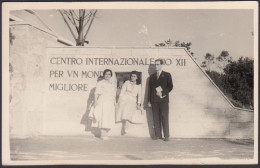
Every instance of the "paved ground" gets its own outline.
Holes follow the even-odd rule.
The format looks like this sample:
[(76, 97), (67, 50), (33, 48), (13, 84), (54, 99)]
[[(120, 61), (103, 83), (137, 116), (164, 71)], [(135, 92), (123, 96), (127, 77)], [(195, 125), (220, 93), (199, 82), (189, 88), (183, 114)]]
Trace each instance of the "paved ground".
[(207, 158), (234, 159), (249, 159), (253, 158), (253, 140), (204, 139), (173, 139), (169, 142), (165, 142), (161, 140), (154, 141), (149, 138), (123, 137), (112, 137), (108, 140), (104, 141), (92, 136), (87, 135), (85, 136), (44, 136), (35, 138), (19, 139), (11, 139), (11, 159), (14, 160), (86, 160), (153, 160), (157, 159), (162, 160), (186, 159)]

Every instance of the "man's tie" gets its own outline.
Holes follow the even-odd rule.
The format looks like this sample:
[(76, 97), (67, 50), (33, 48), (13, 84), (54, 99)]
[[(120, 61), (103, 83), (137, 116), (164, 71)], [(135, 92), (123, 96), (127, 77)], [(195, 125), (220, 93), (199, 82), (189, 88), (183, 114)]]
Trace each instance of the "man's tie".
[(157, 72), (157, 79), (159, 79), (160, 74), (161, 73)]

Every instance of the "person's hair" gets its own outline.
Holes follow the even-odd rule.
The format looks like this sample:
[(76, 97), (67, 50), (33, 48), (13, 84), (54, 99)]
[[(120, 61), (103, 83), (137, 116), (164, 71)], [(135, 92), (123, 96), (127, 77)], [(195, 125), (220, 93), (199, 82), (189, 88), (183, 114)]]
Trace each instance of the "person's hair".
[(111, 78), (112, 76), (113, 75), (111, 70), (109, 69), (105, 69), (103, 73), (103, 75), (104, 77), (106, 73), (109, 72), (111, 73)]
[(155, 62), (159, 61), (162, 66), (164, 62), (162, 59), (161, 59), (156, 59)]
[(131, 77), (134, 73), (137, 77), (136, 84), (138, 84), (136, 85), (141, 84), (141, 80), (138, 74), (138, 71), (132, 71), (130, 74), (130, 79)]

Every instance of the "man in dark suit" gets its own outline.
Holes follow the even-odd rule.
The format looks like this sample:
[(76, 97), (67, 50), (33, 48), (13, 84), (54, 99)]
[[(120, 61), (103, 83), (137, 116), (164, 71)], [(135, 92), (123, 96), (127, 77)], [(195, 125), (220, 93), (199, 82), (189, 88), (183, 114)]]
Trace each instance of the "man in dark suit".
[[(152, 139), (156, 140), (159, 139), (163, 139), (165, 141), (169, 141), (169, 93), (173, 88), (172, 80), (171, 75), (170, 73), (163, 71), (162, 72), (163, 60), (158, 58), (155, 62), (156, 73), (152, 74), (150, 77), (149, 81), (148, 102), (148, 106), (152, 108), (154, 124), (155, 137)], [(164, 139), (162, 137), (162, 129), (163, 127)]]

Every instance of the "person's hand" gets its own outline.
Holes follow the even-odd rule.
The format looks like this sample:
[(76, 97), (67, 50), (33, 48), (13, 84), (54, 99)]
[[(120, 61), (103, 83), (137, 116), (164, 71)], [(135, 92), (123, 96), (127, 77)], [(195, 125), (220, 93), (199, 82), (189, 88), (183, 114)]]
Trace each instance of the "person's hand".
[(162, 93), (161, 92), (157, 92), (156, 95), (161, 98), (162, 97)]
[(151, 107), (152, 106), (150, 102), (148, 102), (148, 107)]
[(137, 104), (137, 108), (141, 113), (142, 116), (143, 112), (141, 104)]
[(141, 110), (141, 104), (137, 104), (137, 106), (136, 106), (138, 110)]

